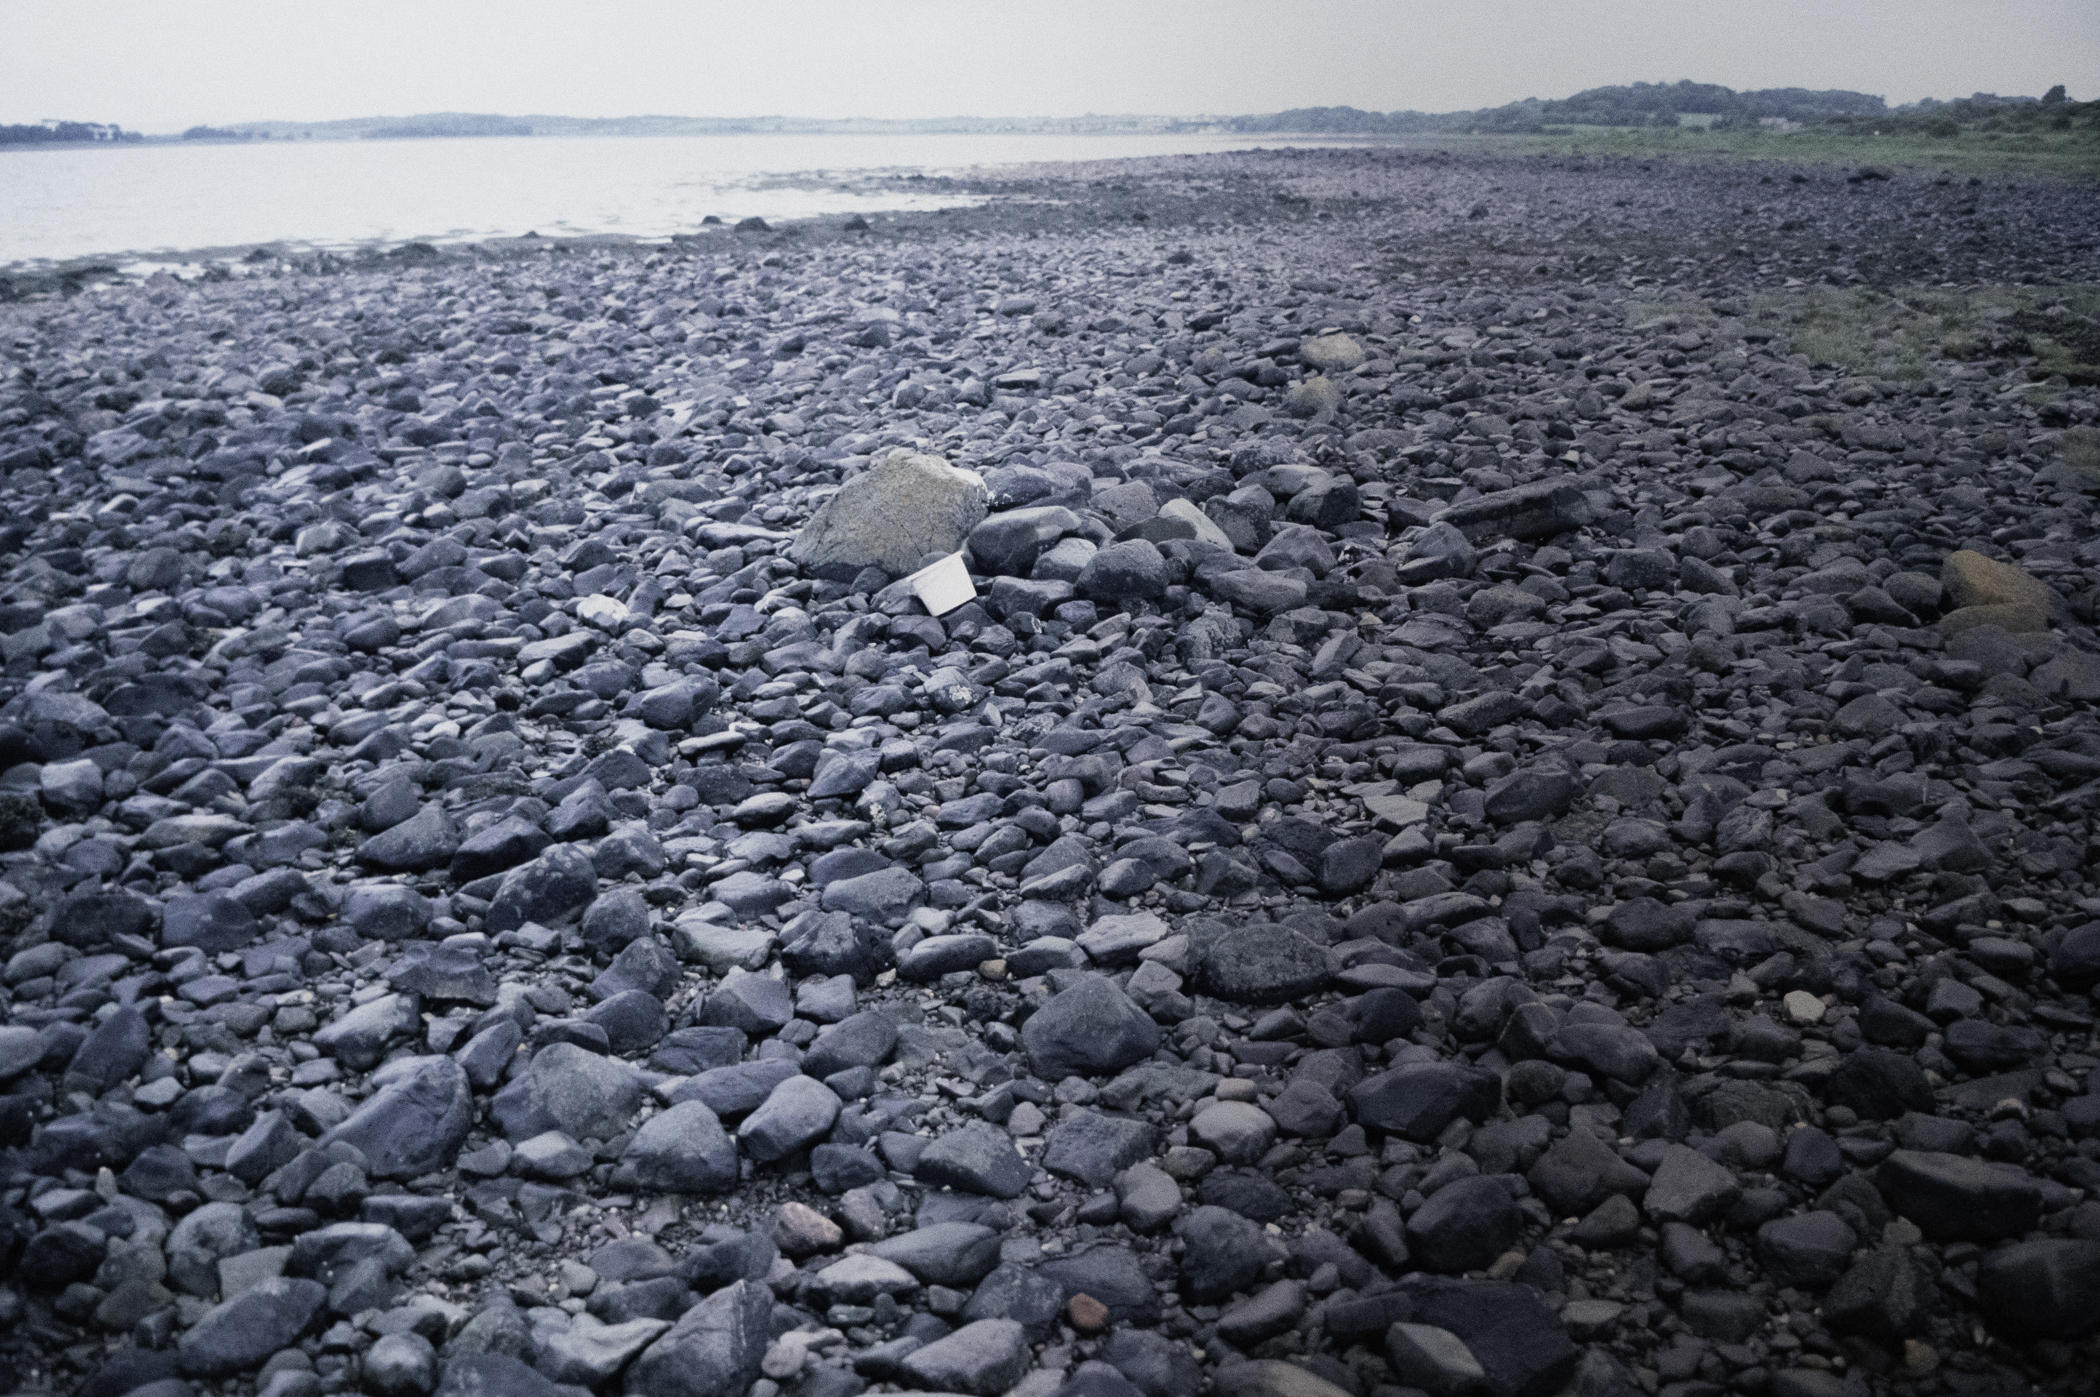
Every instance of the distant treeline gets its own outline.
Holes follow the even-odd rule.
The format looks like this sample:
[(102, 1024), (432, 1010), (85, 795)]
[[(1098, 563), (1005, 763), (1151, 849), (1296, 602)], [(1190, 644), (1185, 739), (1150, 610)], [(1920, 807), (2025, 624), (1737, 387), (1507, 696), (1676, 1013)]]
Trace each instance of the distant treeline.
[[(1950, 137), (1966, 131), (2013, 134), (2079, 130), (2100, 133), (2100, 101), (2076, 102), (2068, 99), (2064, 85), (2056, 85), (2040, 99), (1981, 93), (1947, 102), (1927, 99), (1911, 106), (1895, 109), (1870, 122), (1878, 132)], [(1847, 125), (1867, 124), (1860, 118), (1836, 117), (1832, 124)]]
[(0, 145), (22, 145), (100, 142), (106, 143), (138, 141), (143, 139), (138, 133), (123, 131), (118, 125), (73, 121), (54, 121), (36, 124), (0, 125)]
[(1952, 136), (1965, 129), (2024, 131), (2087, 125), (2100, 104), (2069, 102), (2061, 84), (2040, 99), (1981, 93), (1952, 101), (1927, 100), (1893, 109), (1879, 96), (1849, 91), (1785, 88), (1738, 92), (1724, 86), (1681, 81), (1674, 84), (1637, 84), (1589, 89), (1564, 99), (1528, 99), (1492, 109), (1435, 114), (1412, 111), (1374, 112), (1348, 107), (1321, 107), (1225, 119), (1227, 129), (1248, 133), (1392, 134), (1535, 133), (1566, 126), (1674, 127), (1686, 116), (1708, 117), (1716, 130), (1771, 124), (1872, 126), (1875, 130)]
[[(401, 117), (363, 117), (320, 122), (260, 122), (190, 127), (180, 139), (197, 141), (409, 139), (413, 138), (791, 134), (1169, 134), (1226, 131), (1248, 134), (1408, 135), (1545, 133), (1576, 126), (1633, 128), (1696, 125), (1722, 129), (1763, 126), (1867, 127), (1876, 132), (1949, 137), (1968, 132), (2100, 131), (2100, 102), (2071, 102), (2060, 84), (2040, 98), (1979, 93), (1951, 101), (1927, 100), (1893, 109), (1879, 96), (1850, 91), (1783, 88), (1738, 92), (1725, 86), (1681, 81), (1592, 88), (1561, 99), (1528, 99), (1494, 108), (1445, 113), (1367, 111), (1347, 106), (1304, 108), (1262, 115), (1182, 117), (1090, 114), (1076, 117), (953, 117), (916, 119), (638, 116), (607, 118), (443, 112)], [(39, 125), (0, 126), (0, 144), (140, 141), (138, 134), (94, 123), (48, 122)]]
[(1496, 108), (1436, 114), (1412, 111), (1368, 112), (1349, 107), (1315, 108), (1227, 119), (1228, 128), (1248, 133), (1283, 132), (1358, 134), (1514, 133), (1537, 132), (1551, 126), (1580, 125), (1629, 127), (1678, 125), (1681, 114), (1715, 115), (1717, 125), (1753, 125), (1768, 118), (1803, 123), (1843, 116), (1871, 116), (1888, 110), (1882, 97), (1850, 91), (1788, 88), (1738, 92), (1724, 86), (1681, 81), (1674, 84), (1637, 84), (1589, 89), (1563, 99), (1527, 99)]

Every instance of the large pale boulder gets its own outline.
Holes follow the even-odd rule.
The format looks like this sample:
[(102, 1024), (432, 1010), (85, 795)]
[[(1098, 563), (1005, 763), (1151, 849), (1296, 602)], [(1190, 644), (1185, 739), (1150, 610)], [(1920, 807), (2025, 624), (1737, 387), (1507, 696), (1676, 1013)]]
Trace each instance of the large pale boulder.
[(849, 480), (817, 510), (789, 550), (793, 560), (817, 577), (848, 581), (868, 566), (879, 567), (894, 578), (917, 570), (925, 555), (956, 553), (987, 512), (987, 491), (979, 475), (950, 465), (938, 457), (895, 450), (861, 474)]

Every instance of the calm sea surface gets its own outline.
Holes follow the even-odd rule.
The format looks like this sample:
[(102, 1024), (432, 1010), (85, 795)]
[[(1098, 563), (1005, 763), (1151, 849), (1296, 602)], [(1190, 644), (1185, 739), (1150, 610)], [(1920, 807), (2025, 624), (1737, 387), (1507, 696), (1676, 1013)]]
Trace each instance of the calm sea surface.
[(834, 136), (754, 135), (750, 136), (454, 139), (161, 145), (106, 149), (0, 150), (0, 263), (93, 256), (169, 254), (269, 242), (336, 248), (413, 239), (460, 240), (538, 232), (544, 236), (622, 234), (653, 239), (696, 229), (704, 216), (788, 218), (970, 203), (954, 194), (914, 196), (875, 186), (873, 172), (910, 169), (953, 174), (982, 166), (1207, 152), (1251, 147), (1257, 140), (1210, 136)]

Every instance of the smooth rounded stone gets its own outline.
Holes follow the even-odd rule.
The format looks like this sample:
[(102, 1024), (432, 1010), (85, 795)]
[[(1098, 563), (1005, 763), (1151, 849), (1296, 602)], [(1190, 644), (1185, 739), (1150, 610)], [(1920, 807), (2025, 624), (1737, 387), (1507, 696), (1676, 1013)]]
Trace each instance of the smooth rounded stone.
[[(65, 1076), (70, 1079), (78, 1079), (105, 1091), (131, 1078), (143, 1068), (150, 1057), (152, 1041), (151, 1028), (138, 1008), (124, 1005), (91, 1031), (67, 1061)], [(29, 1033), (29, 1040), (16, 1039), (15, 1060), (21, 1064), (10, 1071), (0, 1062), (0, 1080), (20, 1074), (42, 1057), (42, 1036), (28, 1029), (7, 1029), (0, 1033)], [(5, 1040), (0, 1038), (0, 1059), (6, 1056)]]
[(1560, 1391), (1573, 1374), (1579, 1352), (1537, 1290), (1523, 1284), (1417, 1274), (1403, 1279), (1400, 1289), (1403, 1300), (1412, 1304), (1411, 1322), (1443, 1329), (1455, 1335), (1487, 1373), (1485, 1391), (1497, 1397), (1548, 1397)]
[(1904, 1338), (1924, 1333), (1938, 1302), (1939, 1290), (1936, 1274), (1906, 1246), (1884, 1245), (1858, 1256), (1824, 1297), (1822, 1307), (1828, 1327), (1837, 1334), (1860, 1334), (1887, 1344), (1900, 1344)]
[(684, 1101), (668, 1108), (643, 1123), (622, 1155), (621, 1162), (633, 1169), (637, 1182), (644, 1188), (663, 1192), (701, 1194), (727, 1191), (735, 1186), (739, 1177), (736, 1144), (722, 1127), (716, 1115), (699, 1101)]
[(1025, 1190), (1034, 1172), (1019, 1154), (1006, 1132), (983, 1122), (971, 1122), (936, 1139), (920, 1155), (913, 1172), (922, 1183), (1001, 1198), (1016, 1198)]
[(1850, 1109), (1865, 1120), (1891, 1120), (1909, 1111), (1931, 1113), (1935, 1107), (1934, 1092), (1921, 1067), (1908, 1055), (1865, 1046), (1849, 1053), (1827, 1082), (1825, 1090), (1827, 1102)]
[(1495, 1179), (1479, 1176), (1455, 1181), (1435, 1191), (1407, 1220), (1406, 1237), (1411, 1251), (1428, 1270), (1456, 1272), (1483, 1269), (1516, 1242), (1523, 1229), (1523, 1215), (1506, 1188)]
[(254, 1249), (261, 1244), (253, 1220), (237, 1205), (229, 1203), (206, 1203), (184, 1216), (172, 1229), (165, 1245), (168, 1281), (179, 1291), (209, 1299), (219, 1295), (219, 1261)]
[(1073, 584), (1078, 595), (1097, 601), (1120, 604), (1163, 596), (1168, 586), (1169, 572), (1167, 562), (1157, 545), (1146, 539), (1138, 538), (1101, 547), (1083, 566)]
[(1123, 1170), (1157, 1152), (1157, 1132), (1146, 1121), (1081, 1109), (1052, 1126), (1046, 1139), (1042, 1157), (1043, 1168), (1097, 1188), (1105, 1187)]
[(1652, 954), (1692, 940), (1695, 919), (1687, 908), (1660, 903), (1655, 898), (1641, 897), (1615, 904), (1604, 925), (1602, 936), (1606, 943), (1627, 950)]
[(1178, 1214), (1183, 1200), (1180, 1186), (1172, 1176), (1151, 1164), (1137, 1163), (1116, 1175), (1114, 1182), (1119, 1204), (1118, 1219), (1137, 1233), (1151, 1232), (1168, 1223)]
[(1050, 997), (1022, 1026), (1021, 1037), (1034, 1075), (1048, 1081), (1059, 1081), (1068, 1076), (1110, 1076), (1151, 1056), (1160, 1046), (1159, 1026), (1111, 980), (1090, 975)]
[[(768, 929), (711, 922), (690, 914), (678, 919), (669, 932), (679, 960), (702, 965), (713, 974), (722, 975), (735, 967), (752, 972), (763, 970), (778, 949), (779, 937)], [(614, 894), (606, 894), (594, 902), (590, 915), (595, 917)]]
[(1917, 1225), (1930, 1240), (1991, 1242), (2032, 1231), (2040, 1219), (2041, 1195), (2037, 1181), (2023, 1169), (1958, 1155), (1899, 1149), (1890, 1154), (1875, 1171), (1875, 1183), (1892, 1211)]
[(38, 1232), (22, 1249), (20, 1258), (26, 1275), (38, 1289), (55, 1290), (92, 1278), (103, 1261), (107, 1248), (107, 1238), (97, 1230), (82, 1223), (61, 1223)]
[[(1219, 1397), (1348, 1397), (1349, 1391), (1293, 1363), (1276, 1359), (1257, 1359), (1222, 1368), (1216, 1373), (1214, 1389)], [(1149, 1397), (1163, 1397), (1147, 1389)]]
[(1586, 1068), (1594, 1075), (1636, 1086), (1647, 1080), (1661, 1062), (1660, 1054), (1648, 1036), (1639, 1030), (1623, 1024), (1567, 1023), (1556, 1036), (1550, 1049), (1555, 1058)]
[(436, 1387), (438, 1376), (437, 1357), (430, 1341), (421, 1334), (412, 1331), (385, 1335), (364, 1354), (363, 1373), (366, 1389), (377, 1397), (424, 1397)]
[(1307, 1308), (1306, 1289), (1299, 1280), (1285, 1279), (1274, 1282), (1248, 1298), (1228, 1308), (1218, 1321), (1218, 1333), (1236, 1346), (1248, 1347), (1293, 1328)]
[(386, 977), (389, 985), (423, 999), (458, 1002), (484, 1007), (497, 1003), (496, 981), (473, 948), (462, 945), (445, 945), (418, 941), (404, 947), (402, 955), (387, 968)]
[(369, 1080), (374, 1092), (317, 1142), (323, 1148), (339, 1143), (354, 1146), (365, 1156), (365, 1171), (375, 1179), (409, 1179), (450, 1167), (473, 1124), (474, 1100), (464, 1070), (449, 1057), (426, 1056), (396, 1059), (375, 1071)]
[[(762, 1231), (732, 1232), (724, 1239), (693, 1250), (675, 1269), (670, 1266), (668, 1256), (653, 1244), (648, 1268), (652, 1274), (668, 1274), (674, 1269), (699, 1291), (710, 1292), (739, 1280), (759, 1280), (769, 1273), (781, 1254), (773, 1239)], [(591, 1257), (593, 1269), (609, 1275), (600, 1251)], [(822, 1217), (805, 1207), (803, 1211)]]
[(261, 929), (253, 914), (230, 892), (217, 891), (201, 895), (183, 895), (170, 898), (165, 905), (162, 920), (161, 943), (164, 948), (193, 947), (212, 955), (240, 949), (255, 940)]
[(433, 911), (429, 901), (411, 888), (391, 883), (354, 885), (344, 898), (342, 919), (367, 940), (401, 941), (420, 936), (433, 918)]
[(902, 979), (918, 982), (930, 981), (950, 973), (973, 970), (998, 955), (997, 941), (989, 935), (972, 933), (929, 936), (918, 942), (898, 960), (898, 974)]
[(771, 1340), (772, 1295), (763, 1285), (739, 1279), (700, 1301), (637, 1358), (626, 1373), (625, 1390), (631, 1397), (685, 1397), (694, 1392), (743, 1392), (758, 1379), (765, 1351)]
[(496, 936), (529, 923), (557, 928), (583, 914), (598, 892), (598, 875), (589, 857), (578, 847), (564, 844), (551, 847), (535, 859), (511, 869), (503, 877), (484, 919), (487, 932)]
[(799, 1065), (787, 1058), (753, 1060), (704, 1070), (674, 1090), (673, 1100), (696, 1100), (723, 1118), (742, 1116), (758, 1108), (781, 1083), (800, 1074)]
[(769, 914), (794, 896), (794, 890), (781, 880), (755, 870), (745, 869), (729, 875), (709, 887), (708, 894), (714, 900), (726, 906), (739, 916), (755, 918)]
[(254, 1123), (237, 1138), (226, 1154), (225, 1171), (249, 1186), (257, 1185), (264, 1177), (291, 1162), (305, 1147), (305, 1140), (292, 1125), (284, 1112), (275, 1110), (260, 1113)]
[(1047, 1341), (1064, 1315), (1067, 1298), (1064, 1287), (1054, 1276), (1012, 1263), (1002, 1263), (982, 1280), (963, 1307), (962, 1318), (971, 1321), (992, 1318), (1010, 1318), (1023, 1324), (1034, 1341)]
[(896, 449), (840, 487), (808, 520), (788, 552), (812, 576), (847, 582), (867, 567), (877, 567), (896, 578), (916, 571), (925, 555), (956, 553), (987, 514), (988, 497), (982, 477), (932, 456)]
[(1557, 1215), (1570, 1216), (1584, 1214), (1612, 1195), (1636, 1196), (1648, 1189), (1649, 1177), (1625, 1161), (1587, 1130), (1572, 1130), (1542, 1154), (1525, 1176), (1530, 1187)]
[(868, 1254), (899, 1265), (926, 1285), (940, 1285), (959, 1290), (974, 1287), (996, 1268), (1000, 1259), (1000, 1234), (992, 1228), (973, 1223), (949, 1222), (922, 1226), (870, 1245)]
[(1098, 1243), (1065, 1254), (1046, 1257), (1037, 1267), (1038, 1274), (1055, 1283), (1061, 1292), (1053, 1302), (1053, 1312), (1076, 1295), (1088, 1295), (1107, 1308), (1113, 1325), (1155, 1324), (1163, 1313), (1158, 1290), (1133, 1252), (1127, 1247)]
[(826, 1266), (815, 1274), (811, 1281), (835, 1304), (866, 1305), (878, 1296), (907, 1294), (920, 1288), (920, 1280), (910, 1271), (894, 1262), (872, 1254), (847, 1256)]
[[(1203, 1204), (1221, 1207), (1260, 1222), (1280, 1221), (1295, 1206), (1289, 1194), (1264, 1175), (1249, 1169), (1211, 1169), (1202, 1176), (1198, 1197)], [(1204, 1167), (1208, 1169), (1213, 1159), (1208, 1151), (1201, 1151)]]
[(79, 818), (92, 814), (104, 801), (104, 784), (102, 768), (92, 759), (83, 758), (72, 761), (46, 763), (39, 774), (40, 792), (45, 803), (55, 814)]
[(1389, 1327), (1385, 1336), (1385, 1353), (1394, 1374), (1404, 1385), (1428, 1392), (1434, 1397), (1464, 1397), (1486, 1385), (1486, 1372), (1458, 1336), (1435, 1326), (1398, 1322)]
[(1148, 912), (1100, 917), (1075, 939), (1094, 962), (1106, 967), (1117, 967), (1135, 962), (1143, 951), (1166, 937), (1169, 929), (1160, 918)]
[(257, 1367), (273, 1354), (294, 1344), (321, 1315), (328, 1291), (314, 1280), (276, 1278), (260, 1281), (243, 1294), (212, 1309), (183, 1334), (177, 1345), (178, 1365), (186, 1375), (205, 1378), (223, 1378)]
[(1268, 1113), (1250, 1103), (1237, 1101), (1218, 1101), (1203, 1108), (1188, 1122), (1190, 1137), (1230, 1164), (1252, 1164), (1258, 1162), (1275, 1140), (1276, 1122)]
[[(819, 1145), (809, 1152), (809, 1174), (821, 1192), (835, 1194), (881, 1182), (889, 1173), (874, 1151), (857, 1145)], [(838, 1082), (827, 1079), (825, 1084), (837, 1092)], [(840, 1091), (841, 1097), (850, 1094)]]
[(1490, 784), (1485, 793), (1485, 814), (1493, 823), (1505, 825), (1555, 820), (1567, 812), (1575, 793), (1574, 776), (1564, 769), (1549, 767), (1527, 767), (1511, 773)]
[(970, 531), (967, 548), (979, 573), (1019, 577), (1027, 577), (1041, 555), (1065, 535), (1081, 528), (1081, 518), (1070, 509), (1055, 505), (1042, 505), (1006, 510), (991, 514)]
[(421, 1027), (421, 1005), (413, 995), (391, 993), (357, 1006), (313, 1034), (313, 1046), (355, 1070), (366, 1070), (377, 1064), (395, 1039), (413, 1034)]
[(643, 1317), (589, 1328), (574, 1327), (547, 1335), (535, 1360), (540, 1371), (558, 1383), (590, 1389), (609, 1382), (638, 1353), (672, 1326), (667, 1320), (656, 1317)]
[(2017, 1243), (1986, 1255), (1977, 1275), (1978, 1297), (1995, 1330), (2008, 1335), (2078, 1338), (2100, 1327), (2100, 1241), (2047, 1238)]
[(738, 1125), (737, 1138), (745, 1153), (758, 1162), (770, 1163), (805, 1147), (830, 1130), (843, 1106), (836, 1094), (818, 1080), (801, 1075), (787, 1077), (769, 1093), (764, 1102)]
[(1046, 973), (1055, 969), (1080, 969), (1088, 966), (1089, 958), (1076, 942), (1054, 935), (1042, 935), (1005, 956), (1009, 973), (1018, 977), (1026, 977)]
[(640, 1081), (623, 1064), (572, 1043), (558, 1042), (538, 1050), (525, 1070), (494, 1096), (489, 1111), (513, 1143), (548, 1130), (560, 1130), (577, 1139), (608, 1140), (621, 1133), (644, 1095)]
[(1638, 1239), (1642, 1224), (1641, 1212), (1635, 1204), (1622, 1195), (1610, 1195), (1581, 1218), (1569, 1235), (1578, 1245), (1594, 1249), (1614, 1249), (1631, 1245)]
[(538, 855), (552, 843), (552, 838), (537, 825), (516, 816), (508, 816), (463, 838), (454, 854), (448, 870), (455, 883), (463, 884), (503, 872)]
[(839, 1224), (810, 1206), (793, 1200), (781, 1204), (773, 1232), (773, 1239), (782, 1254), (798, 1258), (836, 1249), (844, 1240), (844, 1231)]
[(1239, 1003), (1275, 1004), (1303, 997), (1325, 989), (1333, 973), (1326, 951), (1297, 932), (1277, 926), (1258, 924), (1220, 931), (1200, 932), (1192, 939), (1190, 977), (1200, 991)]
[(1283, 612), (1304, 605), (1308, 596), (1307, 584), (1300, 579), (1257, 568), (1249, 567), (1220, 573), (1211, 578), (1209, 585), (1212, 594), (1222, 602), (1242, 607), (1261, 615)]
[(1360, 1125), (1420, 1143), (1432, 1142), (1452, 1121), (1462, 1116), (1478, 1125), (1500, 1106), (1501, 1084), (1496, 1076), (1473, 1067), (1447, 1062), (1407, 1062), (1357, 1083), (1348, 1093), (1351, 1110)]
[(1237, 1292), (1249, 1290), (1260, 1277), (1271, 1255), (1262, 1225), (1219, 1206), (1206, 1205), (1193, 1210), (1177, 1224), (1175, 1230), (1184, 1245), (1180, 1266), (1182, 1294), (1193, 1303), (1215, 1303)]
[(55, 941), (85, 950), (106, 946), (113, 938), (121, 936), (152, 936), (155, 910), (144, 899), (128, 891), (86, 887), (74, 891), (61, 900), (52, 919), (51, 932)]
[(614, 956), (610, 965), (591, 982), (590, 993), (601, 1000), (632, 990), (645, 991), (660, 1001), (669, 999), (676, 991), (681, 974), (674, 957), (661, 941), (653, 937), (645, 937), (629, 944)]
[(591, 1008), (583, 1017), (583, 1022), (597, 1026), (605, 1031), (610, 1053), (625, 1056), (646, 1051), (662, 1039), (668, 1030), (669, 1020), (663, 1003), (654, 995), (645, 990), (635, 989), (612, 995)]
[(1758, 1253), (1767, 1273), (1777, 1284), (1808, 1290), (1824, 1290), (1836, 1281), (1847, 1265), (1859, 1238), (1835, 1212), (1817, 1210), (1766, 1222), (1758, 1230), (1756, 1238)]
[(699, 1020), (705, 1025), (736, 1028), (748, 1034), (767, 1035), (777, 1031), (793, 1017), (792, 995), (784, 981), (772, 975), (732, 968), (706, 998)]
[(803, 1053), (802, 1066), (804, 1073), (820, 1079), (851, 1067), (881, 1065), (895, 1048), (899, 1035), (896, 1021), (886, 1009), (869, 1009), (848, 1016), (820, 1031), (815, 1041)]
[[(1146, 1397), (1145, 1393), (1109, 1364), (1090, 1359), (1069, 1372), (1063, 1383), (1055, 1389), (1054, 1397)], [(1075, 1328), (1083, 1332), (1090, 1332), (1096, 1325), (1084, 1323), (1078, 1315), (1072, 1315), (1071, 1320)], [(1101, 1318), (1098, 1323), (1106, 1324), (1105, 1318)]]
[(441, 804), (425, 804), (412, 818), (394, 824), (360, 844), (357, 851), (359, 861), (375, 868), (397, 872), (422, 872), (448, 865), (459, 850), (460, 831)]
[(438, 1391), (439, 1397), (558, 1397), (559, 1391), (555, 1384), (510, 1353), (496, 1352), (454, 1354), (449, 1352), (444, 1364), (443, 1382)]
[(1018, 1382), (1032, 1360), (1025, 1327), (1013, 1319), (994, 1318), (974, 1321), (950, 1334), (908, 1354), (903, 1361), (904, 1370), (928, 1391), (974, 1394), (978, 1397), (998, 1397)]
[(2085, 991), (2100, 983), (2100, 920), (2085, 923), (2066, 932), (2051, 955), (2050, 974), (2069, 989)]
[(788, 924), (781, 937), (780, 960), (787, 973), (797, 976), (848, 976), (859, 986), (866, 987), (893, 961), (889, 934), (880, 928), (845, 914), (811, 911)]
[(819, 903), (825, 911), (842, 913), (884, 925), (897, 926), (916, 908), (924, 904), (925, 883), (908, 869), (891, 867), (832, 882), (823, 888)]
[[(1175, 1397), (1195, 1390), (1201, 1378), (1195, 1360), (1185, 1343), (1177, 1342), (1155, 1331), (1123, 1327), (1112, 1331), (1099, 1342), (1097, 1352), (1100, 1360), (1110, 1365), (1145, 1397)], [(1227, 1379), (1223, 1373), (1218, 1380), (1221, 1388)]]
[(1674, 1143), (1666, 1148), (1651, 1178), (1643, 1200), (1644, 1213), (1655, 1223), (1683, 1222), (1697, 1227), (1721, 1213), (1740, 1196), (1740, 1186), (1732, 1172), (1695, 1150)]

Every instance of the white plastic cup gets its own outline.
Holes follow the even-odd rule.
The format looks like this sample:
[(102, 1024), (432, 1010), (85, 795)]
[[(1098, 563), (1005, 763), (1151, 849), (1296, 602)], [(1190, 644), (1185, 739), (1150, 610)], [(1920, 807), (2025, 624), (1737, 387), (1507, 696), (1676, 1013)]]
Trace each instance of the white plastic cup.
[(954, 610), (975, 599), (977, 595), (963, 560), (962, 552), (957, 551), (905, 578), (928, 612), (937, 617)]

